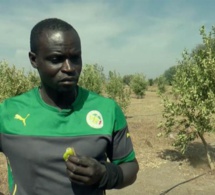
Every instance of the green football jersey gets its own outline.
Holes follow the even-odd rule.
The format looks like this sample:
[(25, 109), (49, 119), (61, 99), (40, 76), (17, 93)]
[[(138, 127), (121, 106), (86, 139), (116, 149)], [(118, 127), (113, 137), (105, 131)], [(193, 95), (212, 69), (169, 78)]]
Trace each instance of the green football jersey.
[(10, 193), (14, 195), (69, 195), (76, 194), (87, 195), (91, 194), (100, 195), (105, 192), (92, 186), (80, 186), (71, 182), (68, 177), (65, 163), (63, 159), (63, 155), (67, 147), (73, 147), (77, 155), (93, 157), (99, 161), (103, 161), (108, 159), (115, 164), (132, 161), (135, 156), (125, 117), (122, 111), (115, 101), (109, 98), (103, 97), (80, 87), (78, 89), (78, 95), (75, 101), (69, 109), (59, 109), (45, 103), (40, 96), (38, 88), (35, 88), (30, 91), (18, 96), (5, 100), (0, 106), (0, 150), (5, 154), (8, 164), (8, 178)]

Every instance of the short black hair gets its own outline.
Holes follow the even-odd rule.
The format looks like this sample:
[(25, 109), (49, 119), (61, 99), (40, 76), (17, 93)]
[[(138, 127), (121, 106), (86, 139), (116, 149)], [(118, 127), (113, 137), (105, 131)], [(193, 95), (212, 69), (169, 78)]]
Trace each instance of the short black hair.
[(32, 28), (30, 36), (30, 46), (31, 52), (36, 53), (37, 53), (39, 38), (43, 31), (48, 30), (65, 31), (67, 31), (72, 30), (76, 32), (76, 31), (73, 27), (73, 26), (66, 22), (60, 19), (56, 18), (47, 18), (49, 19), (45, 19), (39, 22)]

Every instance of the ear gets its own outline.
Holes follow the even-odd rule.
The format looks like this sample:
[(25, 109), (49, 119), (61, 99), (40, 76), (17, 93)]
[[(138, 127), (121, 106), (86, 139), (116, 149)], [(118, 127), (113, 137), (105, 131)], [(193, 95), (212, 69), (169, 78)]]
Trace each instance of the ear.
[(31, 63), (32, 67), (37, 69), (36, 56), (36, 54), (32, 52), (29, 52), (29, 59)]

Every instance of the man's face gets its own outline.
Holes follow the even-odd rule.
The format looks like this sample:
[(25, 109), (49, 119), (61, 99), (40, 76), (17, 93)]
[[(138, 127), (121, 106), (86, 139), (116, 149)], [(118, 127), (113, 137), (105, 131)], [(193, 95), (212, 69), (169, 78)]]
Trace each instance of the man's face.
[(78, 82), (82, 67), (81, 49), (81, 45), (79, 37), (76, 32), (71, 30), (72, 31), (64, 31), (66, 32), (58, 31), (47, 31), (43, 32), (40, 38), (38, 45), (38, 51), (36, 55), (35, 60), (36, 67), (40, 75), (42, 86), (56, 91), (57, 92), (68, 92), (74, 90)]

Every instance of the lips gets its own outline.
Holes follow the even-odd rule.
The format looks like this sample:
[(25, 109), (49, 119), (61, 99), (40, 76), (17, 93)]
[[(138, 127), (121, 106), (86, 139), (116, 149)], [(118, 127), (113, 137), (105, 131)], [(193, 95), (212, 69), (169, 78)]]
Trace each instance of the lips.
[(60, 82), (77, 82), (78, 79), (75, 77), (68, 77), (61, 79)]
[(78, 82), (78, 78), (76, 77), (67, 77), (62, 79), (58, 82), (60, 83), (65, 84), (73, 84)]

